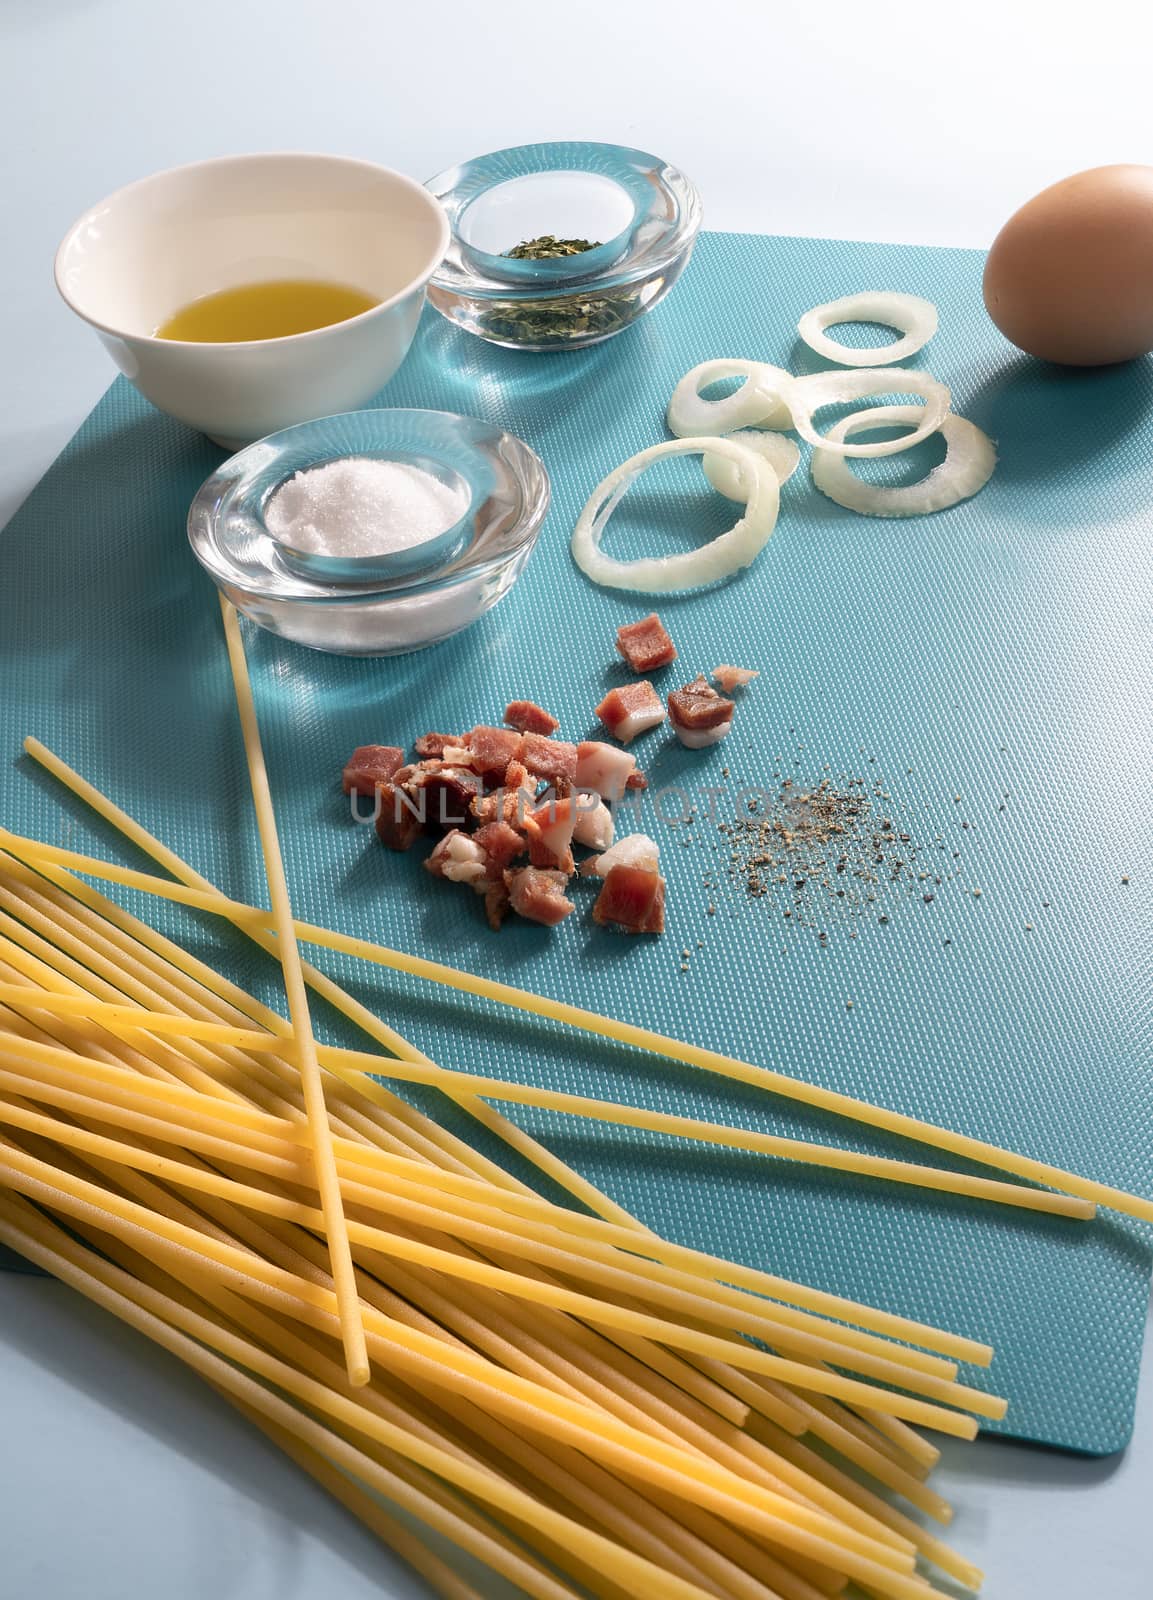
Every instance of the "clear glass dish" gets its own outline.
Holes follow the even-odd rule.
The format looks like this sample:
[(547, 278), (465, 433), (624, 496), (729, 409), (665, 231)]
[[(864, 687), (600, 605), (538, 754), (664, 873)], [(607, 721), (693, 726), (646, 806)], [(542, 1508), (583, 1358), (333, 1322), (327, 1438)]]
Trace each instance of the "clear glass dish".
[[(436, 410), (378, 409), (339, 414), (291, 427), (254, 443), (224, 462), (200, 488), (189, 510), (188, 538), (199, 561), (223, 593), (254, 622), (275, 634), (323, 651), (360, 656), (403, 654), (435, 644), (470, 625), (508, 593), (532, 552), (549, 503), (549, 480), (542, 462), (522, 440), (478, 419)], [(346, 457), (365, 457), (411, 464), (468, 493), (468, 510), (458, 523), (424, 545), (403, 555), (336, 560), (295, 551), (272, 536), (265, 523), (265, 509), (276, 490), (296, 472)]]
[[(449, 321), (497, 345), (535, 351), (584, 348), (623, 331), (667, 295), (687, 263), (700, 225), (701, 209), (696, 189), (679, 170), (644, 152), (615, 145), (585, 142), (552, 142), (515, 147), (476, 158), (432, 178), (426, 186), (444, 205), (453, 232), (447, 254), (429, 283), (428, 299)], [(590, 242), (596, 247), (556, 259), (516, 259), (507, 252), (544, 235)]]

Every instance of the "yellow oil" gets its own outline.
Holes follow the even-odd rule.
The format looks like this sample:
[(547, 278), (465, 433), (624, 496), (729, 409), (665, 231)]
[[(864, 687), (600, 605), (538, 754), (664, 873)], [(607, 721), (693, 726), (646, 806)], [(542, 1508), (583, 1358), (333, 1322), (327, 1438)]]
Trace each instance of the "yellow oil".
[(352, 287), (322, 280), (285, 279), (252, 283), (207, 294), (184, 306), (156, 328), (155, 336), (170, 340), (221, 343), (276, 339), (336, 324), (374, 308), (380, 301)]

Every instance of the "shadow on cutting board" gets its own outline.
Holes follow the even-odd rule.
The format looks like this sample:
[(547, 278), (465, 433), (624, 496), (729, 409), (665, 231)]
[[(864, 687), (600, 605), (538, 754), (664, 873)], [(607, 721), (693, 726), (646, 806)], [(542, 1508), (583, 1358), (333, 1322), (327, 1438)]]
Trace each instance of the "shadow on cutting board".
[[(1063, 518), (1074, 524), (1093, 523), (1101, 517), (1100, 495), (1092, 491), (1108, 489), (1111, 498), (1118, 498), (1118, 481), (1147, 469), (1147, 430), (1153, 406), (1153, 361), (1148, 357), (1114, 366), (1090, 368), (1063, 368), (1022, 355), (1007, 360), (964, 399), (964, 413), (991, 435), (998, 447), (998, 478), (1003, 482), (1064, 483), (1077, 489), (1062, 506)], [(1093, 481), (1098, 467), (1102, 475), (1100, 483)]]

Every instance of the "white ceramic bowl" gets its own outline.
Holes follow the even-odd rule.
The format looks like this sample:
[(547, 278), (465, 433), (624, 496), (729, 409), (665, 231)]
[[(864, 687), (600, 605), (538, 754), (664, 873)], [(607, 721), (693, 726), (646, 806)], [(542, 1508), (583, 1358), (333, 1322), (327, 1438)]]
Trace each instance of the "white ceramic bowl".
[[(398, 369), (413, 339), (429, 278), (445, 254), (450, 228), (440, 205), (418, 182), (370, 162), (320, 154), (273, 153), (219, 158), (167, 170), (119, 189), (84, 214), (70, 229), (56, 254), (56, 284), (71, 309), (93, 326), (122, 372), (154, 405), (233, 448), (296, 423), (363, 406)], [(223, 289), (276, 278), (318, 278), (350, 286), (380, 299), (373, 309), (338, 324), (279, 339), (233, 343), (198, 343), (155, 338), (155, 329), (192, 300)]]

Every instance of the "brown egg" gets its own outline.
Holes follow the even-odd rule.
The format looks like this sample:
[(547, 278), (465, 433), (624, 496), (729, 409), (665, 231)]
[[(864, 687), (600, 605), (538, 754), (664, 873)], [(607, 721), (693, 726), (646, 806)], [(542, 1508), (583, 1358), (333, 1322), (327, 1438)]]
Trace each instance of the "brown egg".
[(1114, 364), (1153, 351), (1153, 166), (1112, 165), (1081, 172), (1044, 190), (1014, 214), (1000, 231), (989, 253), (984, 274), (984, 300), (991, 319), (1011, 342), (1035, 357), (1076, 366)]

